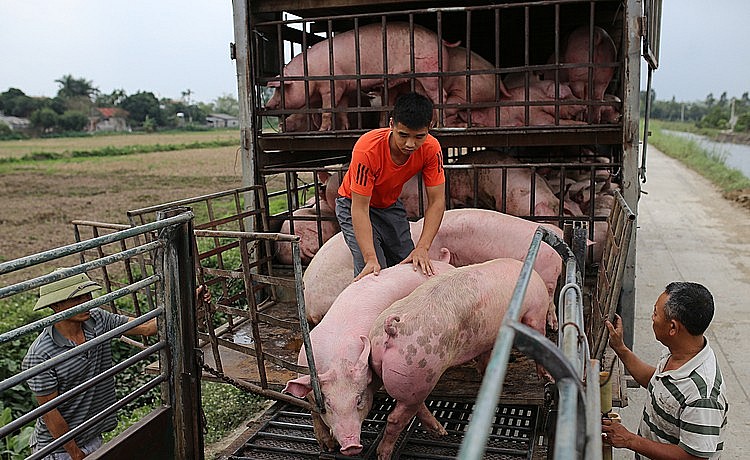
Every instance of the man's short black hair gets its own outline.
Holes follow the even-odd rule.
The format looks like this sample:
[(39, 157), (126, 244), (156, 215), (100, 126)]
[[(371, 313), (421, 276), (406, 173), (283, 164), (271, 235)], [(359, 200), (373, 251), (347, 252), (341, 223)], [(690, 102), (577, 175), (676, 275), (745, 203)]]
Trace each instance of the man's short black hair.
[(702, 335), (708, 327), (714, 315), (714, 303), (712, 295), (708, 289), (701, 284), (689, 282), (672, 282), (666, 286), (665, 291), (669, 296), (664, 306), (665, 313), (668, 318), (675, 319), (681, 322), (692, 336)]
[(394, 126), (399, 122), (408, 128), (413, 130), (417, 130), (430, 127), (432, 121), (433, 111), (433, 102), (427, 97), (415, 92), (409, 92), (398, 97), (394, 105), (392, 116)]

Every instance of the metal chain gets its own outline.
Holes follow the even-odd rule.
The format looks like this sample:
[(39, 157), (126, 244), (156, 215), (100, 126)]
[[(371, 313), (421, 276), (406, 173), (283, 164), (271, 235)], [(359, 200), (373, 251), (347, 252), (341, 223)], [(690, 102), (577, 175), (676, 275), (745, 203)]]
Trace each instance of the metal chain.
[(236, 380), (226, 375), (222, 372), (218, 370), (213, 368), (207, 364), (204, 363), (202, 367), (204, 370), (225, 382), (228, 383), (242, 391), (246, 393), (256, 394), (244, 386)]

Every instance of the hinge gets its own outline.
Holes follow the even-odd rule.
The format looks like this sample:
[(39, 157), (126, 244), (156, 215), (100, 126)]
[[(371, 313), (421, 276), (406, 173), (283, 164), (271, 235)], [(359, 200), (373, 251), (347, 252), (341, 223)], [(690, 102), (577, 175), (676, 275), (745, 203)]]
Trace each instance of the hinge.
[(236, 47), (235, 43), (230, 42), (229, 44), (230, 52), (230, 59), (232, 60), (236, 60)]

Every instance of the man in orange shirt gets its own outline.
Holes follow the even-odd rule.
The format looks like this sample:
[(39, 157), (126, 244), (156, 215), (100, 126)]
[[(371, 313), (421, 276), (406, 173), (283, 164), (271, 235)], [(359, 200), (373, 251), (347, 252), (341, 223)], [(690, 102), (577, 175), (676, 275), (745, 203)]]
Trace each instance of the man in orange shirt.
[[(348, 246), (353, 254), (355, 282), (369, 273), (378, 275), (381, 268), (411, 262), (415, 270), (420, 269), (429, 276), (434, 273), (427, 253), (440, 225), (445, 208), (445, 178), (440, 144), (428, 131), (432, 120), (433, 104), (428, 98), (417, 93), (402, 94), (396, 101), (388, 128), (378, 128), (362, 135), (354, 146), (351, 163), (338, 190), (339, 197), (336, 201), (336, 215)], [(410, 228), (405, 209), (399, 198), (403, 185), (421, 171), (429, 203), (425, 211), (423, 230), (416, 247), (411, 239)]]

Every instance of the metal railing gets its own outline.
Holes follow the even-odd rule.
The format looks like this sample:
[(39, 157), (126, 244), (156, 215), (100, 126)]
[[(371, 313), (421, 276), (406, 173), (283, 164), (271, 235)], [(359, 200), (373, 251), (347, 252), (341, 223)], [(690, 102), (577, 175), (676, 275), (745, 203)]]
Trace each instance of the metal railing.
[[(555, 380), (559, 395), (559, 405), (553, 459), (601, 459), (599, 379), (598, 363), (592, 363), (584, 331), (581, 280), (574, 254), (560, 238), (542, 227), (538, 227), (533, 238), (507, 311), (496, 340), (477, 398), (473, 415), (460, 449), (458, 458), (465, 460), (481, 459), (484, 454), (492, 423), (502, 390), (511, 349), (514, 345), (521, 351), (543, 366)], [(559, 253), (563, 260), (565, 269), (565, 283), (560, 292), (560, 322), (559, 347), (555, 345), (540, 333), (519, 322), (521, 307), (542, 240)]]
[[(111, 341), (137, 326), (158, 318), (158, 334), (156, 342), (141, 351), (73, 388), (66, 389), (53, 399), (16, 418), (0, 429), (0, 438), (7, 437), (36, 418), (41, 417), (102, 382), (113, 381), (115, 376), (130, 368), (158, 360), (160, 370), (157, 375), (90, 418), (31, 455), (29, 459), (39, 459), (59, 448), (75, 437), (138, 398), (158, 387), (161, 405), (151, 413), (171, 411), (169, 432), (114, 439), (100, 449), (105, 452), (122, 441), (137, 443), (145, 458), (201, 458), (203, 454), (202, 428), (195, 406), (200, 400), (199, 372), (195, 357), (194, 310), (194, 272), (192, 244), (192, 212), (176, 209), (160, 211), (156, 221), (135, 227), (128, 227), (112, 233), (0, 264), (0, 275), (13, 274), (16, 280), (23, 270), (46, 264), (62, 263), (77, 255), (82, 263), (0, 288), (0, 299), (8, 298), (74, 275), (97, 269), (104, 269), (147, 253), (153, 256), (153, 273), (138, 280), (119, 280), (121, 287), (113, 289), (109, 286), (105, 294), (45, 318), (0, 334), (0, 347), (93, 308), (105, 308), (116, 303), (135, 316), (125, 324), (73, 347), (69, 350), (0, 381), (0, 394), (64, 362), (98, 347), (109, 347)], [(134, 295), (148, 288), (155, 292), (156, 305), (147, 312), (132, 311), (134, 304), (125, 306)], [(147, 242), (128, 249), (122, 242), (137, 238)], [(106, 254), (100, 249), (108, 245), (122, 249)], [(87, 261), (83, 256), (85, 251), (99, 256)]]

